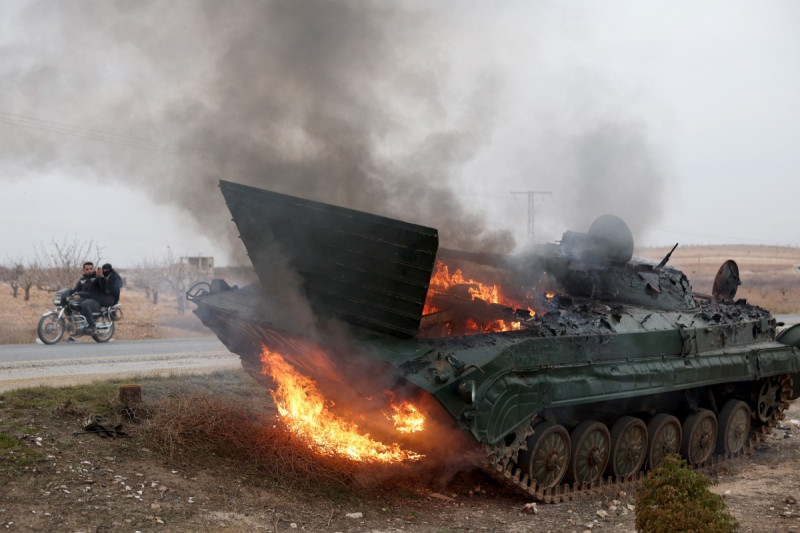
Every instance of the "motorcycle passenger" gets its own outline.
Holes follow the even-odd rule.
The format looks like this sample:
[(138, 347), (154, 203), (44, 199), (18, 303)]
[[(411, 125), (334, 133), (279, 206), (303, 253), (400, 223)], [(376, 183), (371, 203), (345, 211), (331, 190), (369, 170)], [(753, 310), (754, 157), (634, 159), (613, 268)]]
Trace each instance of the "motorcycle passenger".
[(102, 264), (102, 269), (98, 272), (98, 277), (99, 287), (102, 294), (100, 300), (100, 305), (104, 307), (109, 307), (118, 303), (120, 297), (120, 293), (123, 283), (121, 278), (117, 272), (112, 267), (110, 263)]
[(86, 333), (91, 334), (96, 333), (93, 313), (99, 312), (102, 293), (99, 285), (97, 273), (102, 273), (100, 269), (95, 272), (93, 263), (88, 261), (83, 264), (83, 274), (75, 286), (70, 292), (71, 295), (76, 293), (79, 298), (81, 313), (86, 318), (87, 324)]

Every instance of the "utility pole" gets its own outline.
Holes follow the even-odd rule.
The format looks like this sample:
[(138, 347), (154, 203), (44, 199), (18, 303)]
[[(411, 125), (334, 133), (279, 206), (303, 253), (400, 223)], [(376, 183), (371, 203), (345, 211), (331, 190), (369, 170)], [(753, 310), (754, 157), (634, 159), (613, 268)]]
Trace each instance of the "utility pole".
[(552, 196), (552, 191), (512, 191), (511, 195), (527, 195), (528, 201), (528, 236), (530, 241), (533, 242), (535, 234), (534, 225), (534, 200), (537, 195), (542, 197), (547, 196)]

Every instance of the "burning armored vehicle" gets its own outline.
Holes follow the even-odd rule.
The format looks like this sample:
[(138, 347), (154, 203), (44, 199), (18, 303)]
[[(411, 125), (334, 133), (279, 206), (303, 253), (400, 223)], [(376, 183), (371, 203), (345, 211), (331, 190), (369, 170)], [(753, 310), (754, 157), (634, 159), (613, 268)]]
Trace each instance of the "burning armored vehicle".
[[(669, 453), (680, 453), (694, 466), (747, 453), (776, 424), (794, 394), (792, 377), (800, 371), (800, 330), (791, 327), (778, 335), (776, 320), (765, 310), (734, 298), (739, 281), (736, 264), (729, 260), (720, 269), (712, 295), (696, 294), (684, 274), (666, 265), (670, 254), (659, 264), (632, 261), (633, 239), (625, 223), (613, 216), (599, 217), (586, 233), (567, 231), (559, 243), (542, 245), (523, 258), (439, 249), (436, 229), (223, 181), (219, 184), (260, 282), (240, 289), (220, 280), (195, 285), (186, 296), (197, 305), (195, 312), (242, 361), (244, 369), (269, 386), (273, 383), (265, 369), (268, 355), (277, 353), (334, 397), (367, 403), (375, 391), (386, 390), (421, 405), (429, 417), (459, 430), (483, 455), (488, 471), (542, 501), (558, 501), (598, 485), (634, 481)], [(495, 283), (466, 279), (460, 265), (471, 265)], [(302, 299), (280, 290), (297, 283)]]

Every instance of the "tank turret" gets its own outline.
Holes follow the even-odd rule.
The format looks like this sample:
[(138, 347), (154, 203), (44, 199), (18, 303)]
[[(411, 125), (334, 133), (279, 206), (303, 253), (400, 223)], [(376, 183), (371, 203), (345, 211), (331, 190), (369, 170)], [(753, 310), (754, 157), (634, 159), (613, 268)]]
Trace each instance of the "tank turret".
[(642, 262), (632, 262), (634, 244), (632, 234), (624, 221), (614, 215), (604, 215), (596, 219), (585, 234), (572, 231), (565, 232), (558, 246), (552, 245), (540, 248), (541, 261), (543, 268), (557, 278), (567, 295), (625, 304), (642, 305), (668, 310), (690, 310), (696, 307), (690, 284), (685, 275), (677, 270), (664, 267), (666, 263), (658, 265)]
[(500, 478), (543, 501), (558, 501), (605, 483), (634, 481), (668, 453), (679, 452), (694, 466), (743, 454), (777, 422), (794, 394), (792, 377), (800, 371), (800, 336), (795, 329), (777, 335), (777, 323), (768, 311), (731, 297), (730, 285), (739, 283), (738, 270), (728, 265), (713, 296), (696, 294), (684, 274), (665, 265), (633, 260), (633, 235), (621, 219), (609, 215), (598, 218), (586, 233), (566, 231), (560, 242), (540, 246), (531, 256), (507, 257), (440, 249), (436, 229), (223, 181), (219, 184), (260, 282), (240, 289), (219, 281), (193, 287), (187, 295), (198, 307), (194, 312), (234, 352), (251, 375), (269, 385), (261, 364), (264, 348), (284, 354), (289, 362), (317, 380), (328, 393), (368, 398), (374, 390), (388, 389), (419, 400), (441, 424), (455, 428), (485, 454), (485, 468)]

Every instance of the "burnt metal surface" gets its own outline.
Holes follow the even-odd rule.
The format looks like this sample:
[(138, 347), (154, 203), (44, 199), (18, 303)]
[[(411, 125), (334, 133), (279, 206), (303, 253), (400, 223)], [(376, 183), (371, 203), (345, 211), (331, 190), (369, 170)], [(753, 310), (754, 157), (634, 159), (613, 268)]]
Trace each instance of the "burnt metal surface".
[(739, 276), (738, 266), (734, 260), (726, 260), (720, 267), (715, 277), (712, 292), (714, 298), (725, 300), (733, 300), (741, 283)]
[(301, 277), (305, 293), (317, 313), (340, 318), (348, 322), (404, 337), (413, 336), (417, 331), (438, 246), (438, 233), (435, 229), (221, 180), (220, 187), (247, 251), (262, 284), (268, 285), (274, 270), (275, 254), (282, 254)]
[[(774, 426), (793, 394), (792, 377), (800, 376), (800, 328), (791, 329), (778, 336), (776, 319), (766, 310), (739, 300), (698, 295), (682, 272), (666, 266), (670, 254), (658, 265), (628, 260), (633, 244), (624, 222), (607, 216), (588, 233), (566, 232), (560, 244), (541, 245), (532, 256), (514, 257), (446, 251), (444, 255), (506, 272), (499, 277), (531, 286), (546, 278), (554, 283), (553, 293), (539, 289), (519, 307), (473, 298), (474, 280), (468, 279), (440, 294), (431, 289), (428, 302), (434, 310), (421, 317), (437, 248), (435, 230), (222, 182), (224, 193), (261, 280), (269, 276), (266, 238), (258, 228), (268, 227), (285, 248), (291, 244), (290, 261), (302, 276), (317, 313), (342, 317), (358, 326), (342, 334), (308, 329), (286, 320), (280, 309), (255, 286), (238, 290), (217, 282), (215, 290), (195, 295), (196, 313), (233, 352), (240, 354), (244, 368), (257, 377), (261, 375), (260, 352), (263, 345), (292, 357), (295, 364), (313, 375), (316, 366), (304, 360), (304, 353), (325, 351), (339, 368), (363, 367), (370, 383), (416, 391), (420, 398), (433, 398), (451, 422), (483, 446), (490, 468), (526, 492), (547, 501), (559, 501), (549, 491), (562, 489), (539, 484), (531, 478), (529, 447), (538, 446), (537, 431), (557, 425), (574, 436), (589, 423), (610, 429), (621, 419), (637, 418), (646, 424), (672, 416), (689, 428), (697, 413), (706, 411), (726, 422), (724, 406), (747, 404), (753, 419), (752, 435), (762, 435)], [(471, 322), (514, 324), (515, 330), (467, 334)], [(332, 280), (328, 268), (344, 273), (345, 282), (332, 291), (324, 285)], [(631, 481), (652, 465), (622, 477)], [(367, 288), (358, 274), (369, 270)], [(719, 452), (721, 458), (745, 451), (743, 447), (735, 452)]]

